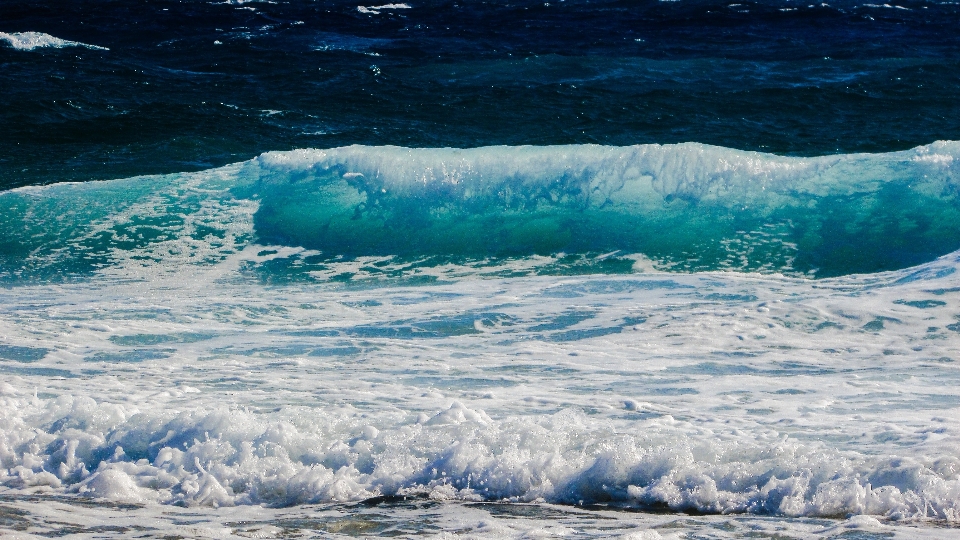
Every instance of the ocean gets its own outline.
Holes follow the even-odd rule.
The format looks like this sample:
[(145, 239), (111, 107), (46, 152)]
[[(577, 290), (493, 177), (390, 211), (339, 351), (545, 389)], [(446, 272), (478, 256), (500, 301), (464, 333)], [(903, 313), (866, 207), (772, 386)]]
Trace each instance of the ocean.
[(0, 2), (0, 538), (338, 538), (342, 537), (718, 539), (770, 538), (960, 538), (960, 31), (960, 3), (935, 0), (812, 3), (796, 1), (448, 0), (371, 5), (313, 0), (77, 0)]

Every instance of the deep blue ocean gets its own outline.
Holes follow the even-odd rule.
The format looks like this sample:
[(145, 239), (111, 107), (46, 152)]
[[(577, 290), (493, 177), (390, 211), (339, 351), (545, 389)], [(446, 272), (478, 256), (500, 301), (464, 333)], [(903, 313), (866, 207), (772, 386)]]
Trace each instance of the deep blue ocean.
[(64, 3), (6, 0), (0, 6), (1, 33), (36, 32), (97, 47), (42, 47), (27, 52), (0, 38), (0, 161), (0, 187), (195, 171), (245, 160), (267, 151), (336, 147), (354, 144), (462, 148), (496, 145), (699, 143), (793, 156), (904, 150), (938, 140), (960, 140), (960, 8), (950, 2), (912, 0), (889, 4), (845, 0), (827, 3), (778, 0), (757, 2), (665, 1), (489, 1), (415, 3), (403, 8), (359, 9), (357, 3), (322, 1), (176, 1), (78, 0)]
[(960, 78), (960, 2), (933, 0), (635, 0), (417, 0), (379, 4), (315, 0), (0, 0), (0, 535), (190, 538), (391, 536), (698, 538), (960, 538)]

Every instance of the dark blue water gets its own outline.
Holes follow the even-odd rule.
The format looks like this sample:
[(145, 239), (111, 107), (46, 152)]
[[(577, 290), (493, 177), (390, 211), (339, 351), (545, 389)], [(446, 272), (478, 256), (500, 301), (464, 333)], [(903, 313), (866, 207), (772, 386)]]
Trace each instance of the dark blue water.
[(411, 1), (408, 8), (361, 9), (356, 1), (188, 1), (78, 0), (67, 2), (0, 1), (0, 33), (36, 32), (109, 49), (78, 47), (18, 49), (0, 38), (0, 187), (198, 170), (247, 159), (266, 151), (355, 144), (423, 147), (587, 143), (618, 145), (693, 141), (738, 149), (797, 155), (894, 151), (960, 135), (960, 6), (950, 2), (897, 0), (891, 3), (766, 1)]

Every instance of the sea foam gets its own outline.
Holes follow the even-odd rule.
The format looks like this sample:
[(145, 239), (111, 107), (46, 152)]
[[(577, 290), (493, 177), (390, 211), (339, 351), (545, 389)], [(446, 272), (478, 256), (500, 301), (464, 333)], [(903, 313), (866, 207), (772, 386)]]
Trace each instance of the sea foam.
[(387, 495), (421, 496), (441, 500), (545, 502), (576, 504), (615, 503), (714, 513), (744, 512), (796, 516), (878, 515), (896, 519), (935, 518), (957, 522), (960, 481), (951, 470), (957, 463), (948, 456), (872, 456), (834, 450), (821, 443), (802, 443), (769, 432), (741, 437), (705, 429), (669, 416), (635, 422), (628, 433), (615, 423), (593, 419), (574, 409), (532, 417), (506, 417), (496, 420), (457, 401), (424, 422), (391, 412), (371, 420), (383, 429), (372, 428), (360, 416), (294, 406), (266, 417), (241, 410), (188, 410), (159, 415), (130, 407), (99, 403), (88, 397), (63, 396), (54, 401), (3, 397), (2, 485), (22, 489), (40, 486), (113, 501), (215, 506), (242, 504), (282, 505), (354, 501)]
[(237, 265), (225, 265), (215, 279), (170, 273), (142, 281), (105, 274), (57, 286), (23, 285), (0, 290), (4, 343), (0, 361), (7, 380), (0, 390), (0, 483), (13, 492), (76, 495), (127, 503), (199, 506), (322, 504), (394, 497), (446, 500), (611, 505), (632, 508), (790, 516), (872, 515), (895, 520), (957, 520), (960, 485), (956, 448), (958, 324), (955, 309), (960, 252), (919, 267), (896, 272), (818, 281), (736, 274), (491, 278), (462, 277), (450, 285), (343, 288), (339, 282), (266, 286), (239, 278)]

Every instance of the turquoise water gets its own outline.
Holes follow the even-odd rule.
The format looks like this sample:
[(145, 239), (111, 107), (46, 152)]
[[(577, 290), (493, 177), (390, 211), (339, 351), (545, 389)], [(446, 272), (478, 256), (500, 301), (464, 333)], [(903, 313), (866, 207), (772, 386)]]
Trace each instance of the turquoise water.
[[(498, 260), (536, 256), (555, 258), (547, 273), (630, 272), (642, 266), (676, 272), (727, 270), (821, 277), (899, 269), (926, 262), (960, 248), (960, 194), (955, 157), (960, 151), (955, 142), (939, 142), (904, 152), (792, 158), (694, 144), (632, 146), (493, 147), (470, 149), (412, 149), (397, 147), (352, 147), (265, 154), (254, 160), (201, 175), (181, 174), (13, 191), (0, 195), (0, 219), (8, 232), (0, 247), (8, 280), (79, 276), (137, 257), (165, 258), (163, 254), (146, 255), (158, 246), (190, 244), (207, 252), (207, 265), (220, 261), (220, 254), (256, 243), (307, 249), (252, 269), (267, 280), (301, 278), (338, 260), (367, 256), (391, 257), (395, 265), (496, 264)], [(209, 211), (254, 204), (252, 230), (237, 235)]]

